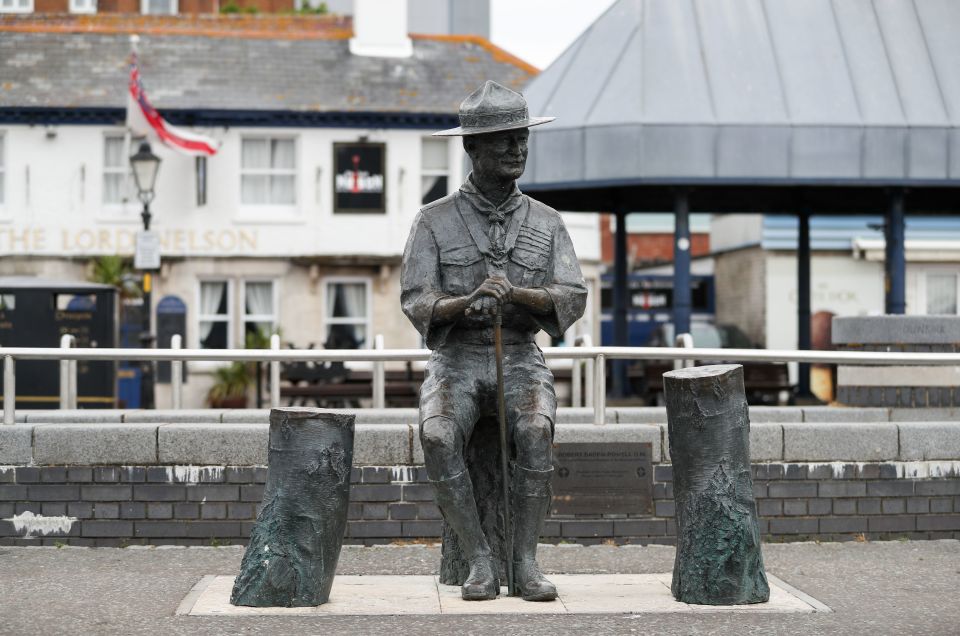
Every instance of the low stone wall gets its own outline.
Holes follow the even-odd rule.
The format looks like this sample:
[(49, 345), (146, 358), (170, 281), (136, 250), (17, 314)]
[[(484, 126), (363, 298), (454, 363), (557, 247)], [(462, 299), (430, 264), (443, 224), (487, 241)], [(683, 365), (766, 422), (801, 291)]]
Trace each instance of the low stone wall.
[[(851, 406), (878, 406), (923, 408), (928, 407), (960, 407), (960, 366), (868, 366), (838, 365), (837, 370), (837, 387), (836, 398), (839, 403)], [(960, 316), (921, 316), (888, 315), (884, 316), (846, 316), (832, 318), (832, 342), (841, 351), (949, 353), (960, 353)]]
[[(0, 544), (64, 544), (90, 545), (238, 543), (248, 538), (266, 479), (267, 411), (128, 412), (28, 412), (16, 426), (0, 427)], [(960, 538), (960, 424), (957, 411), (946, 409), (905, 409), (751, 408), (751, 445), (756, 496), (766, 540), (882, 538)], [(413, 410), (359, 411), (347, 542), (370, 544), (439, 538), (441, 521), (423, 469)], [(544, 528), (544, 541), (670, 543), (674, 541), (672, 474), (663, 408), (608, 409), (606, 426), (589, 425), (591, 411), (565, 408), (558, 417), (557, 442), (601, 442), (650, 441), (653, 445), (654, 479), (654, 515), (644, 517), (621, 514), (550, 517)]]

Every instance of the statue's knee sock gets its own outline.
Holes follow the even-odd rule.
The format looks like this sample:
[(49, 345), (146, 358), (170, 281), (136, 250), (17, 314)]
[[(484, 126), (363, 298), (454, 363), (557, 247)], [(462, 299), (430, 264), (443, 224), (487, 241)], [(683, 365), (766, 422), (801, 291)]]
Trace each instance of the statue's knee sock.
[(465, 470), (458, 474), (444, 479), (432, 480), (435, 490), (437, 503), (445, 520), (455, 532), (466, 556), (470, 559), (480, 556), (489, 556), (491, 551), (482, 529), (469, 473)]
[(535, 559), (537, 546), (543, 523), (551, 502), (551, 480), (553, 469), (535, 470), (514, 463), (512, 494), (515, 523), (514, 532), (514, 561), (531, 561)]

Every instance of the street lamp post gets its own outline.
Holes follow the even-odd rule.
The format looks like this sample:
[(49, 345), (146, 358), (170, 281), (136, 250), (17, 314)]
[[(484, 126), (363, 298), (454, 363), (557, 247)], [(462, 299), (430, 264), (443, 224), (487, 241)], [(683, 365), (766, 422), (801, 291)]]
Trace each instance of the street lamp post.
[[(141, 214), (144, 233), (149, 232), (151, 219), (150, 204), (154, 197), (154, 187), (161, 159), (152, 153), (149, 142), (143, 141), (136, 153), (130, 157), (130, 163), (138, 193), (138, 197), (143, 206)], [(151, 324), (152, 303), (151, 305), (152, 275), (151, 270), (144, 270), (143, 277), (142, 327), (139, 340), (142, 348), (152, 348), (154, 343)], [(141, 408), (154, 408), (154, 362), (145, 360), (141, 365)]]

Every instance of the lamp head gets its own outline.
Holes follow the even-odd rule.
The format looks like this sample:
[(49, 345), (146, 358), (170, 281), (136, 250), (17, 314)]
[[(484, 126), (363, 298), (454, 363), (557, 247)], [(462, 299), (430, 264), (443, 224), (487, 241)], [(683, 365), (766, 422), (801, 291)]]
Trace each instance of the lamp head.
[(160, 165), (161, 159), (153, 153), (148, 142), (144, 141), (140, 145), (138, 151), (130, 157), (130, 162), (138, 192), (139, 199), (144, 202), (149, 202), (154, 197), (154, 188)]

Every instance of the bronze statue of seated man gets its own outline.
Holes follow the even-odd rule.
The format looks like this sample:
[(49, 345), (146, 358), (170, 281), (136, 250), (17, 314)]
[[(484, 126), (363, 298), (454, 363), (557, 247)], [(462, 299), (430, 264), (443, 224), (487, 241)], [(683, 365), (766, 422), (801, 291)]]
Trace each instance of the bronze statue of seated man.
[(434, 134), (461, 137), (474, 169), (458, 191), (424, 207), (416, 217), (404, 252), (401, 285), (402, 308), (432, 350), (420, 396), (420, 434), (428, 476), (445, 521), (454, 530), (471, 566), (461, 592), (466, 600), (495, 599), (499, 593), (498, 569), (480, 522), (471, 479), (464, 460), (464, 449), (480, 416), (497, 413), (497, 386), (494, 347), (494, 323), (497, 313), (502, 324), (504, 399), (509, 444), (513, 447), (510, 506), (513, 523), (513, 566), (515, 590), (527, 601), (548, 601), (557, 598), (556, 588), (542, 575), (536, 560), (537, 541), (551, 500), (552, 445), (556, 408), (553, 378), (534, 339), (540, 329), (558, 338), (584, 313), (587, 291), (573, 246), (559, 213), (520, 192), (516, 184), (526, 165), (529, 128), (553, 119), (529, 117), (523, 96), (490, 80), (460, 104), (460, 127)]

